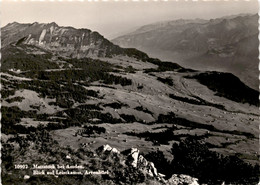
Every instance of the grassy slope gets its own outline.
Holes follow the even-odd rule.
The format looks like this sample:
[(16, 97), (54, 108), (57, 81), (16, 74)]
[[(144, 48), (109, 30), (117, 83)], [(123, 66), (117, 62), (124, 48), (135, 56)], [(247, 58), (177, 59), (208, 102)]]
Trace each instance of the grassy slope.
[[(219, 149), (220, 153), (228, 154), (236, 152), (255, 160), (254, 154), (257, 144), (257, 115), (258, 111), (256, 107), (232, 101), (222, 97), (216, 96), (214, 92), (194, 79), (184, 77), (191, 74), (196, 75), (201, 73), (192, 70), (188, 70), (177, 65), (152, 59), (146, 60), (145, 65), (150, 66), (154, 65), (159, 67), (149, 69), (144, 72), (141, 68), (137, 70), (133, 69), (129, 70), (129, 66), (116, 66), (122, 63), (135, 64), (139, 62), (119, 60), (115, 59), (112, 64), (98, 60), (86, 59), (81, 60), (60, 58), (47, 55), (26, 54), (23, 50), (19, 51), (25, 60), (19, 61), (19, 57), (14, 55), (17, 50), (4, 57), (2, 72), (8, 73), (12, 76), (23, 78), (19, 80), (6, 76), (2, 81), (4, 91), (3, 96), (4, 100), (2, 130), (6, 134), (22, 133), (27, 134), (35, 131), (35, 127), (27, 128), (18, 124), (22, 118), (30, 118), (36, 121), (49, 121), (47, 128), (61, 145), (67, 144), (76, 149), (80, 148), (79, 143), (96, 141), (92, 148), (108, 143), (121, 147), (127, 143), (126, 146), (145, 147), (147, 151), (155, 150), (154, 144), (158, 144), (159, 148), (169, 155), (170, 146), (174, 141), (178, 141), (187, 136), (201, 134), (200, 139), (205, 141), (213, 149)], [(78, 127), (74, 130), (72, 126), (78, 126), (91, 123), (112, 123), (129, 122), (156, 123), (175, 124), (179, 126), (167, 139), (169, 143), (156, 143), (153, 138), (164, 134), (163, 130), (155, 130), (153, 134), (149, 135), (153, 126), (143, 124), (139, 130), (134, 129), (135, 124), (126, 124), (120, 130), (120, 125), (103, 125), (111, 134), (100, 135), (96, 138), (78, 138), (71, 135)], [(53, 99), (52, 103), (48, 101), (49, 106), (62, 108), (52, 115), (42, 114), (37, 114), (37, 109), (45, 109), (35, 101), (29, 102), (32, 108), (30, 112), (13, 107), (9, 108), (17, 102), (18, 106), (25, 103), (25, 99), (14, 98), (15, 91), (22, 89), (27, 89), (37, 92), (37, 96), (43, 101), (47, 101), (46, 98)], [(147, 141), (124, 133), (131, 131), (137, 133), (148, 133), (145, 137)], [(7, 70), (14, 67), (23, 71), (20, 73), (14, 73)], [(177, 118), (167, 117), (168, 112), (174, 112)], [(28, 61), (34, 67), (32, 71), (28, 65), (22, 65)], [(12, 96), (12, 104), (7, 103)], [(21, 80), (25, 77), (32, 80)], [(241, 96), (229, 91), (232, 95)], [(50, 67), (57, 71), (49, 71)], [(170, 97), (173, 92), (176, 97)], [(113, 130), (118, 132), (113, 136)], [(194, 96), (198, 104), (194, 102)], [(165, 115), (164, 119), (158, 119)], [(188, 118), (188, 122), (182, 118)], [(144, 145), (136, 146), (136, 143)], [(247, 143), (251, 143), (248, 149)], [(10, 60), (14, 63), (9, 65)]]

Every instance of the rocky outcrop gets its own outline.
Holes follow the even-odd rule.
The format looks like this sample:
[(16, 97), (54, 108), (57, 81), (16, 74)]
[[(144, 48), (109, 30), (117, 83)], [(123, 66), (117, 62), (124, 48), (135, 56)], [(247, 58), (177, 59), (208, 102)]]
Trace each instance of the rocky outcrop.
[(131, 148), (131, 149), (129, 153), (130, 154), (126, 154), (127, 156), (128, 161), (127, 162), (134, 167), (139, 169), (143, 171), (145, 173), (152, 177), (155, 177), (161, 180), (163, 179), (161, 178), (165, 176), (163, 174), (158, 173), (156, 168), (153, 162), (147, 161), (141, 154), (140, 156), (140, 151), (136, 148)]
[(147, 160), (141, 155), (140, 156), (140, 151), (136, 148), (131, 148), (130, 150), (126, 150), (130, 152), (128, 154), (126, 151), (125, 155), (127, 156), (128, 161), (125, 161), (134, 167), (139, 169), (145, 173), (152, 177), (155, 177), (160, 180), (164, 180), (161, 178), (165, 176), (163, 174), (158, 173), (156, 168), (153, 162), (151, 162)]
[(144, 156), (140, 154), (140, 151), (136, 148), (132, 148), (121, 152), (107, 144), (102, 146), (97, 149), (98, 154), (105, 154), (103, 153), (110, 154), (117, 154), (124, 158), (124, 164), (127, 165), (131, 166), (141, 171), (145, 174), (151, 177), (156, 179), (158, 182), (169, 185), (198, 185), (198, 179), (187, 175), (179, 174), (174, 174), (170, 179), (166, 180), (165, 179), (165, 175), (158, 173), (157, 169), (154, 164), (153, 162), (146, 160)]
[(139, 165), (136, 167), (140, 169), (147, 174), (152, 177), (156, 177), (157, 179), (161, 181), (165, 181), (164, 179), (165, 175), (157, 172), (157, 168), (155, 166), (153, 162), (148, 161), (141, 155), (138, 156), (138, 160), (137, 164)]
[(112, 43), (97, 32), (86, 29), (76, 29), (72, 27), (65, 27), (59, 26), (54, 22), (47, 24), (41, 24), (36, 22), (32, 24), (20, 24), (16, 22), (5, 25), (1, 31), (2, 35), (1, 39), (2, 43), (2, 48), (10, 44), (14, 44), (18, 45), (20, 44), (33, 45), (55, 53), (64, 56), (73, 58), (98, 57), (111, 57), (115, 55), (126, 55), (132, 57), (138, 58), (147, 57), (147, 55), (140, 51), (132, 49), (124, 49)]
[(177, 174), (173, 174), (171, 178), (167, 180), (166, 184), (171, 185), (199, 185), (198, 183), (198, 179), (196, 178), (191, 177), (191, 176), (180, 174), (181, 175)]
[(136, 148), (131, 148), (130, 153), (128, 155), (128, 159), (132, 159), (131, 165), (136, 168), (138, 163), (138, 158), (140, 151)]
[(159, 181), (163, 182), (167, 182), (164, 179), (165, 175), (158, 173), (154, 163), (147, 160), (141, 155), (140, 156), (140, 151), (136, 148), (132, 148), (121, 152), (114, 148), (106, 144), (102, 146), (97, 149), (97, 153), (101, 155), (102, 154), (106, 153), (107, 154), (117, 154), (124, 158), (124, 162), (122, 162), (126, 165), (131, 166), (142, 171), (145, 174), (151, 177), (153, 177)]
[(117, 149), (110, 146), (106, 144), (107, 145), (104, 145), (98, 148), (97, 151), (99, 154), (102, 153), (111, 153), (120, 154), (120, 153)]
[(3, 46), (7, 45), (11, 43), (33, 45), (49, 50), (53, 51), (59, 54), (74, 58), (93, 57), (104, 57), (117, 52), (117, 50), (120, 50), (121, 48), (115, 45), (114, 45), (98, 33), (87, 29), (77, 29), (70, 27), (59, 27), (56, 23), (42, 24), (36, 23), (30, 24), (26, 24), (12, 23), (4, 27), (2, 31), (3, 35)]

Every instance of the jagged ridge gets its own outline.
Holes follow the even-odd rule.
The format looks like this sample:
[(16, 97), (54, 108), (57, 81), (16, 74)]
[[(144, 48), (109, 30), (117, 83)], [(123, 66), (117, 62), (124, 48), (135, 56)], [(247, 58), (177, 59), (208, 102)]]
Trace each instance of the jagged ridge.
[(57, 53), (63, 56), (74, 58), (95, 57), (111, 57), (114, 55), (125, 55), (133, 57), (140, 59), (147, 58), (146, 54), (140, 51), (133, 49), (123, 49), (116, 45), (112, 43), (97, 32), (86, 29), (76, 29), (72, 27), (65, 27), (59, 26), (54, 22), (47, 24), (41, 24), (36, 22), (31, 24), (20, 24), (15, 22), (6, 25), (2, 30), (2, 46), (4, 47), (12, 43), (17, 45), (22, 44), (32, 45), (40, 47)]

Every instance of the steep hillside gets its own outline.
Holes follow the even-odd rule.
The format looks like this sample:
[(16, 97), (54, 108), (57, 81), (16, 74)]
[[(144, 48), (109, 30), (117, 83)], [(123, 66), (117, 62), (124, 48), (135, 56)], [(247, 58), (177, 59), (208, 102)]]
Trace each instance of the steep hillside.
[[(215, 184), (220, 182), (249, 184), (256, 183), (259, 172), (258, 166), (252, 166), (258, 163), (258, 123), (259, 111), (258, 92), (250, 88), (233, 75), (227, 73), (192, 70), (171, 62), (165, 62), (158, 59), (150, 58), (144, 53), (134, 49), (124, 49), (109, 43), (104, 51), (103, 45), (96, 45), (92, 48), (95, 52), (104, 54), (94, 56), (75, 44), (75, 50), (67, 43), (63, 46), (61, 41), (47, 42), (48, 24), (40, 24), (39, 29), (28, 29), (35, 24), (13, 28), (8, 24), (9, 30), (5, 35), (13, 34), (15, 39), (8, 44), (6, 37), (2, 37), (4, 44), (2, 51), (1, 80), (2, 114), (1, 125), (3, 150), (2, 177), (5, 184), (26, 184), (31, 183), (62, 184), (129, 184), (134, 183), (155, 184), (194, 183), (198, 182), (202, 183)], [(52, 175), (34, 175), (31, 167), (34, 164), (45, 165), (50, 163), (57, 165), (67, 164), (82, 165), (87, 175), (78, 174), (74, 176), (63, 175), (67, 172), (56, 172)], [(14, 164), (25, 164), (30, 166), (27, 170), (19, 169)], [(113, 51), (113, 48), (118, 48), (117, 53), (111, 53), (105, 56), (105, 51)], [(186, 166), (185, 160), (191, 162), (189, 168), (183, 168), (182, 162)], [(63, 48), (73, 55), (68, 55), (59, 49)], [(219, 176), (213, 178), (212, 174), (222, 171)], [(47, 30), (44, 39), (41, 35), (44, 29)], [(99, 170), (104, 174), (89, 174)], [(39, 45), (35, 40), (43, 38)], [(56, 49), (52, 44), (61, 44)], [(93, 43), (103, 37), (94, 38)], [(67, 42), (66, 38), (61, 35), (58, 40), (64, 38)], [(27, 42), (31, 36), (32, 42)], [(200, 162), (194, 162), (197, 157)], [(202, 168), (207, 164), (208, 169)], [(223, 170), (226, 168), (237, 170)], [(77, 57), (74, 52), (80, 53)], [(186, 147), (190, 144), (195, 147)], [(76, 32), (69, 33), (74, 36)], [(25, 38), (28, 33), (32, 35)], [(240, 94), (235, 92), (245, 92)], [(211, 163), (214, 167), (210, 168)]]
[(70, 27), (60, 27), (54, 22), (47, 24), (41, 24), (36, 22), (32, 24), (22, 24), (15, 22), (8, 24), (2, 28), (2, 46), (4, 47), (12, 43), (17, 45), (21, 44), (32, 45), (45, 49), (49, 50), (63, 56), (75, 58), (94, 57), (111, 57), (114, 55), (125, 55), (137, 58), (141, 56), (145, 58), (145, 54), (139, 51), (132, 49), (123, 49), (118, 46), (113, 44), (97, 32), (94, 32), (88, 29), (77, 29)]
[(133, 47), (141, 50), (147, 52), (150, 56), (159, 58), (163, 60), (173, 61), (185, 66), (202, 70), (217, 70), (234, 73), (236, 75), (244, 82), (253, 88), (258, 89), (258, 72), (257, 68), (258, 64), (258, 15), (239, 15), (235, 16), (226, 17), (208, 20), (201, 20), (197, 19), (191, 20), (179, 20), (160, 23), (144, 26), (129, 35), (125, 35), (114, 39), (113, 42), (123, 47)]

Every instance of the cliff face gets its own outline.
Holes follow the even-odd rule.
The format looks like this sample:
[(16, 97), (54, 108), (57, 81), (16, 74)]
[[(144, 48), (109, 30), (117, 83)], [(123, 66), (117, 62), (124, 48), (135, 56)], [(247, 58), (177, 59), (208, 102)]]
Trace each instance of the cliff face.
[(127, 53), (127, 50), (123, 49), (118, 46), (113, 44), (98, 33), (92, 31), (88, 29), (77, 29), (70, 27), (61, 27), (54, 23), (44, 24), (40, 24), (36, 22), (32, 24), (20, 24), (15, 22), (7, 25), (2, 29), (2, 46), (4, 47), (12, 43), (17, 45), (22, 44), (33, 45), (44, 49), (49, 50), (63, 56), (75, 58), (94, 57), (110, 57), (114, 55), (125, 54)]
[[(228, 155), (238, 154), (245, 162), (258, 163), (258, 137), (259, 133), (258, 112), (258, 93), (248, 87), (232, 74), (218, 72), (200, 71), (184, 68), (177, 64), (169, 62), (163, 62), (158, 59), (150, 58), (144, 53), (135, 49), (124, 49), (111, 43), (98, 34), (87, 29), (77, 29), (69, 27), (60, 27), (54, 23), (46, 24), (35, 23), (31, 24), (12, 23), (3, 28), (2, 42), (3, 44), (1, 61), (2, 97), (2, 131), (4, 135), (3, 148), (3, 174), (5, 182), (12, 180), (18, 184), (39, 184), (40, 180), (48, 181), (52, 184), (97, 184), (197, 184), (197, 179), (181, 174), (187, 174), (199, 178), (201, 183), (216, 184), (224, 182), (235, 184), (255, 184), (259, 177), (257, 169), (248, 165), (237, 157), (231, 158), (215, 157), (221, 154)], [(48, 177), (30, 178), (31, 174), (30, 168), (22, 172), (25, 178), (17, 177), (17, 170), (11, 167), (22, 161), (29, 164), (33, 161), (43, 161), (56, 161), (70, 163), (74, 162), (85, 165), (86, 170), (93, 171), (103, 170), (111, 172), (102, 177), (96, 176), (92, 178), (88, 176), (64, 178)], [(186, 137), (193, 140), (182, 142)], [(239, 49), (244, 50), (243, 43)], [(248, 43), (252, 39), (242, 41)], [(208, 56), (214, 55), (209, 52)], [(95, 150), (101, 146), (100, 150)]]

